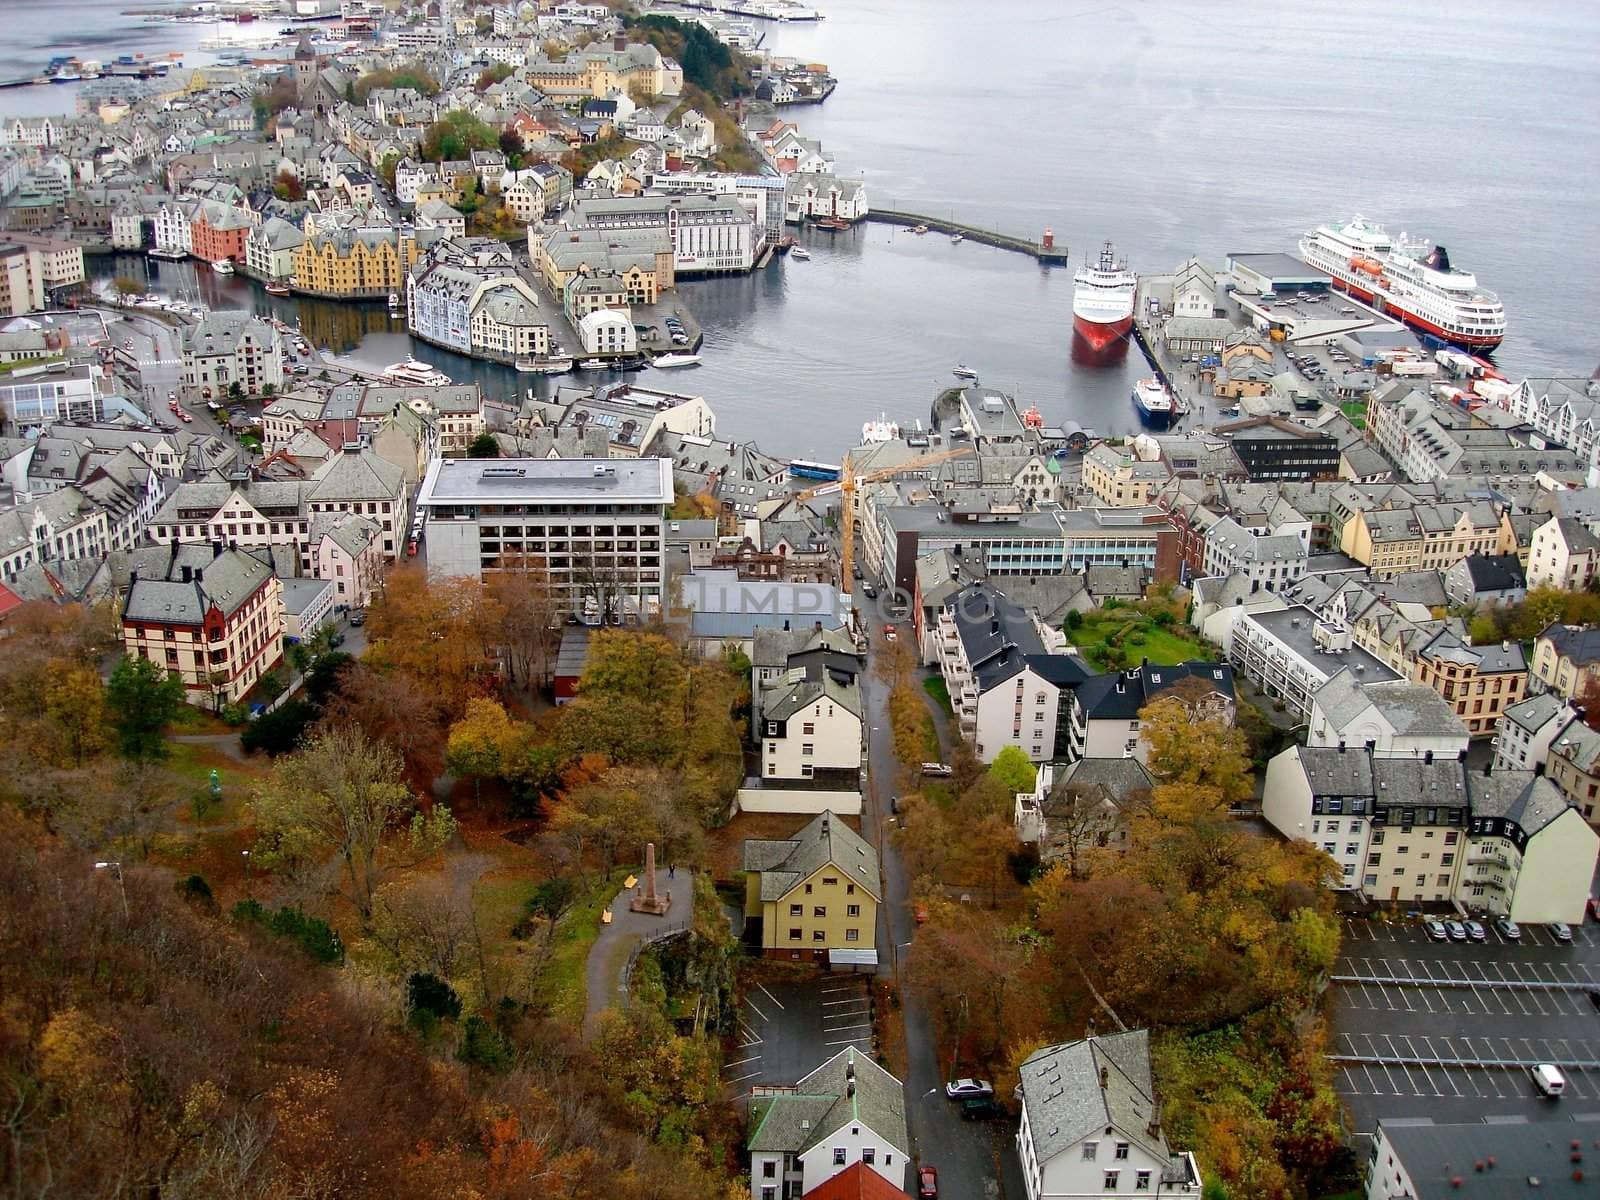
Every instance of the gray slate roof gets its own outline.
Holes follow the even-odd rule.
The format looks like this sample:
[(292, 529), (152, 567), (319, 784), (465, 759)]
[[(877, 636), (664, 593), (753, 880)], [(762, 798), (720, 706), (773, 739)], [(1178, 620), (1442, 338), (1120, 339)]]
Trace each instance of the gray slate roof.
[[(1170, 1154), (1162, 1135), (1149, 1133), (1155, 1109), (1147, 1030), (1137, 1030), (1042, 1048), (1027, 1059), (1020, 1068), (1019, 1090), (1028, 1114), (1028, 1125), (1037, 1161), (1044, 1164), (1094, 1132), (1113, 1126), (1121, 1135), (1160, 1160)], [(1101, 1087), (1102, 1069), (1107, 1083)]]
[(904, 1090), (900, 1081), (865, 1054), (849, 1046), (796, 1083), (797, 1092), (754, 1099), (751, 1108), (752, 1132), (748, 1146), (751, 1151), (802, 1153), (832, 1137), (840, 1127), (859, 1121), (907, 1158), (909, 1147), (905, 1116)]
[(1398, 734), (1465, 735), (1467, 731), (1448, 702), (1432, 687), (1403, 680), (1365, 682), (1345, 667), (1329, 678), (1314, 694), (1314, 698), (1335, 728), (1345, 728), (1371, 705), (1375, 706)]
[(869, 845), (836, 814), (829, 811), (821, 814), (789, 840), (749, 839), (744, 844), (743, 869), (761, 871), (761, 901), (779, 900), (799, 883), (829, 863), (839, 868), (845, 877), (861, 886), (876, 900), (882, 900), (882, 891), (876, 854)]

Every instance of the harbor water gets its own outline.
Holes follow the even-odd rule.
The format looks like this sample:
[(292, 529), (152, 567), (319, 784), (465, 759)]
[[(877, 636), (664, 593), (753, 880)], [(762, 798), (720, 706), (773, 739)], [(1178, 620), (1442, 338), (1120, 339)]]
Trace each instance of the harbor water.
[[(1318, 12), (1250, 2), (1225, 7), (1175, 0), (1079, 9), (1001, 0), (976, 8), (951, 0), (825, 1), (822, 23), (768, 25), (768, 49), (826, 65), (842, 82), (827, 104), (789, 110), (804, 135), (820, 139), (842, 174), (863, 176), (875, 205), (921, 211), (1033, 238), (1049, 225), (1078, 261), (1110, 237), (1138, 272), (1168, 272), (1193, 253), (1219, 267), (1231, 251), (1292, 251), (1305, 229), (1357, 213), (1449, 246), (1453, 260), (1502, 295), (1510, 329), (1496, 360), (1509, 375), (1588, 375), (1600, 360), (1591, 309), (1600, 262), (1600, 152), (1592, 116), (1600, 102), (1600, 7), (1552, 4), (1353, 3)], [(1070, 271), (971, 243), (868, 224), (842, 233), (805, 232), (811, 261), (778, 261), (755, 276), (685, 282), (681, 291), (705, 329), (702, 367), (637, 375), (643, 383), (704, 394), (715, 406), (722, 436), (753, 438), (778, 453), (835, 459), (869, 418), (925, 419), (931, 397), (958, 361), (1038, 407), (1050, 423), (1072, 420), (1105, 433), (1132, 429), (1131, 384), (1147, 370), (1136, 348), (1096, 362), (1073, 350)], [(267, 298), (249, 281), (160, 264), (153, 290), (189, 285), (216, 304), (268, 307), (370, 366), (402, 359), (411, 343), (382, 309)], [(416, 355), (505, 397), (530, 385), (530, 377), (419, 346)], [(87, 52), (60, 33), (31, 56)], [(70, 107), (71, 86), (43, 90), (58, 107)], [(192, 44), (207, 26), (164, 26)]]

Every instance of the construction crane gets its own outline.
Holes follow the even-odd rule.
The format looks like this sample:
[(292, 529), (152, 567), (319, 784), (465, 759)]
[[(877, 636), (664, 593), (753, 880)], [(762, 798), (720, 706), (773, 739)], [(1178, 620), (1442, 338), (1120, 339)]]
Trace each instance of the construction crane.
[(860, 485), (888, 479), (934, 464), (969, 455), (975, 451), (970, 445), (936, 452), (880, 469), (858, 473), (854, 472), (848, 453), (843, 461), (839, 481), (822, 484), (798, 493), (795, 500), (803, 501), (838, 491), (842, 495), (840, 577), (841, 590), (851, 589), (854, 552), (854, 494)]

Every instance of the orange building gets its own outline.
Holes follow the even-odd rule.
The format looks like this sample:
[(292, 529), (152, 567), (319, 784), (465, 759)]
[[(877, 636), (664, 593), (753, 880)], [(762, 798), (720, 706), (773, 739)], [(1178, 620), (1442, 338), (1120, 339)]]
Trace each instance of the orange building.
[(251, 216), (247, 211), (213, 201), (203, 201), (196, 209), (191, 220), (191, 243), (193, 256), (212, 262), (223, 260), (243, 262), (246, 256), (246, 240), (252, 225)]

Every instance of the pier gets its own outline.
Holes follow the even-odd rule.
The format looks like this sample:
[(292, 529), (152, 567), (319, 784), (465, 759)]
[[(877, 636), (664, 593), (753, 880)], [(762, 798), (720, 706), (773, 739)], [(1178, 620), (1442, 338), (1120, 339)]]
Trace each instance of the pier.
[(866, 221), (905, 227), (926, 226), (929, 231), (951, 235), (960, 234), (964, 239), (1006, 250), (1027, 254), (1045, 265), (1065, 265), (1069, 257), (1068, 246), (1052, 242), (1032, 241), (939, 217), (897, 210), (878, 209), (872, 211), (865, 217)]

